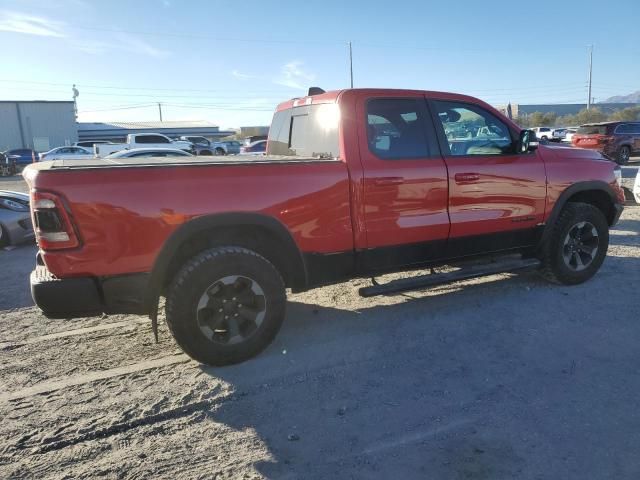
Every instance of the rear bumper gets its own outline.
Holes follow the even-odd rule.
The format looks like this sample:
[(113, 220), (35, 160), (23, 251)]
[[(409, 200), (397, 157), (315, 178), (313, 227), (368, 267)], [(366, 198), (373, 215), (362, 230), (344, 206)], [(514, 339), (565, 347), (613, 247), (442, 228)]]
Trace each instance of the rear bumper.
[(115, 313), (146, 314), (145, 301), (148, 283), (148, 274), (136, 274), (105, 278), (83, 277), (63, 278), (56, 278), (44, 265), (37, 265), (30, 275), (31, 294), (35, 303), (48, 318), (74, 318), (100, 315), (104, 313)]

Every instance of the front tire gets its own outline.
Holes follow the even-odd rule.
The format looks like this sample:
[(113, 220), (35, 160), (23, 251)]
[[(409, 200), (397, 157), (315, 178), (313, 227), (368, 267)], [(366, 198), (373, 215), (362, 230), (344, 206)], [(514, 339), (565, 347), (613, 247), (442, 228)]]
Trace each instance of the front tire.
[(255, 356), (270, 344), (280, 328), (285, 316), (286, 304), (285, 284), (277, 269), (266, 259), (255, 252), (241, 247), (228, 246), (209, 249), (189, 260), (177, 274), (168, 290), (166, 308), (166, 322), (177, 343), (191, 358), (205, 364), (219, 366), (237, 363)]
[(551, 282), (568, 285), (580, 284), (591, 278), (599, 269), (603, 262), (607, 252), (609, 240), (609, 230), (607, 221), (602, 211), (590, 204), (571, 202), (565, 206), (557, 219), (550, 236), (542, 247), (541, 258), (542, 265), (541, 272), (544, 277)]
[(215, 155), (219, 156), (223, 156), (227, 154), (226, 153), (224, 149), (219, 147), (215, 149)]

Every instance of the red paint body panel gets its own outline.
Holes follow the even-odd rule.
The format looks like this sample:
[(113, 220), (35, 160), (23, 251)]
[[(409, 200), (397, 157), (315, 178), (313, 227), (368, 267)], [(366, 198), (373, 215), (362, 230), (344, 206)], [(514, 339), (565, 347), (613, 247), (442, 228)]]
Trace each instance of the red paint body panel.
[(150, 271), (160, 249), (168, 237), (177, 227), (198, 216), (229, 212), (260, 212), (279, 219), (288, 229), (302, 251), (328, 253), (349, 250), (354, 246), (351, 226), (348, 178), (345, 165), (336, 161), (310, 163), (297, 163), (226, 166), (133, 167), (31, 172), (27, 177), (30, 184), (40, 190), (62, 193), (70, 209), (82, 243), (78, 249), (42, 252), (42, 258), (51, 272), (60, 277), (91, 275), (103, 276)]
[(341, 120), (339, 133), (340, 159), (332, 161), (284, 161), (241, 163), (101, 167), (97, 168), (48, 169), (44, 166), (31, 166), (24, 171), (30, 188), (59, 194), (67, 204), (71, 220), (76, 225), (81, 247), (70, 250), (41, 251), (42, 258), (51, 272), (58, 277), (87, 276), (100, 277), (150, 271), (165, 241), (179, 227), (194, 218), (218, 213), (241, 212), (260, 213), (277, 219), (288, 229), (301, 252), (310, 253), (351, 252), (379, 247), (398, 246), (533, 227), (545, 222), (562, 192), (577, 181), (599, 180), (607, 182), (622, 195), (615, 182), (612, 165), (593, 151), (542, 146), (534, 153), (508, 156), (474, 156), (382, 161), (367, 148), (365, 101), (373, 97), (436, 98), (474, 103), (488, 109), (517, 132), (520, 128), (484, 102), (463, 95), (409, 90), (363, 89), (339, 91), (283, 102), (277, 111), (311, 103), (339, 103)]
[[(435, 240), (446, 240), (449, 234), (447, 170), (443, 157), (386, 160), (379, 158), (369, 150), (366, 127), (366, 103), (373, 95), (367, 91), (354, 96), (356, 117), (354, 129), (357, 135), (352, 141), (359, 146), (359, 156), (363, 171), (362, 186), (362, 206), (363, 222), (366, 228), (367, 248), (371, 248), (416, 243)], [(401, 92), (391, 91), (379, 96), (386, 98), (413, 98), (417, 100), (424, 100), (423, 92)], [(350, 110), (354, 112), (353, 103)]]

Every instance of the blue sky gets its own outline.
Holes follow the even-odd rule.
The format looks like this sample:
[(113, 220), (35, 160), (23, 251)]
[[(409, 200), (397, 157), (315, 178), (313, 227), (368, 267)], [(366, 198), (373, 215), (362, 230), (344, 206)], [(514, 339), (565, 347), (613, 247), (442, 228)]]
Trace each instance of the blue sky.
[(460, 92), (475, 95), (494, 104), (586, 102), (587, 45), (595, 44), (593, 94), (596, 100), (640, 90), (640, 28), (640, 2), (632, 0), (610, 2), (562, 1), (519, 2), (498, 0), (445, 2), (439, 1), (246, 1), (110, 0), (0, 0), (0, 99), (71, 99), (71, 84), (78, 84), (80, 121), (158, 120), (157, 101), (163, 104), (164, 120), (211, 120), (225, 127), (270, 123), (272, 109), (281, 100), (304, 94), (310, 85), (336, 89), (349, 87), (348, 40), (353, 42), (355, 86), (428, 89)]

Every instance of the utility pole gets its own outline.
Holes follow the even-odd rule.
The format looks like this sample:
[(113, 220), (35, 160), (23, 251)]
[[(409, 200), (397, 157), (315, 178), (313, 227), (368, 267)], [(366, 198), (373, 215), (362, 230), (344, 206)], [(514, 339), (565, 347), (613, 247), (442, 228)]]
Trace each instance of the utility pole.
[(593, 44), (589, 46), (589, 65), (588, 86), (588, 90), (587, 109), (590, 109), (591, 105), (592, 97), (591, 98), (592, 88), (592, 74), (593, 54)]
[(161, 123), (163, 120), (162, 113), (162, 109), (161, 104), (162, 103), (158, 102), (159, 115), (160, 121)]
[(350, 41), (348, 42), (349, 50), (350, 72), (350, 87), (353, 88), (353, 63), (352, 46), (352, 42)]

